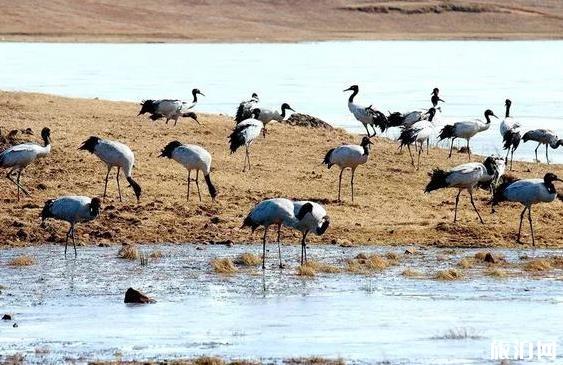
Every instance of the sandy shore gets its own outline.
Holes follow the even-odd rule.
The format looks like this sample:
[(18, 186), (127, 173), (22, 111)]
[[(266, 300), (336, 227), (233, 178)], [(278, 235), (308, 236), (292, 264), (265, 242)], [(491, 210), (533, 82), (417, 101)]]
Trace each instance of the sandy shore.
[(18, 1), (0, 0), (0, 4), (4, 10), (0, 16), (0, 39), (9, 41), (116, 42), (283, 42), (323, 40), (426, 39), (563, 39), (563, 2), (556, 0), (533, 1), (521, 0), (459, 0), (455, 1), (431, 0), (400, 1), (396, 0), (366, 2), (354, 0), (294, 1), (226, 1), (184, 2), (168, 0), (157, 2), (142, 0), (125, 0), (115, 3), (99, 0), (85, 2), (72, 0)]
[[(23, 181), (33, 195), (17, 202), (13, 185), (5, 178), (0, 179), (0, 209), (1, 245), (20, 245), (63, 241), (67, 224), (51, 222), (48, 229), (39, 228), (39, 215), (45, 200), (65, 194), (102, 195), (106, 168), (96, 157), (76, 148), (91, 135), (123, 141), (136, 153), (136, 167), (133, 174), (144, 190), (140, 204), (136, 203), (130, 188), (122, 187), (127, 196), (122, 204), (118, 201), (115, 178), (111, 182), (101, 218), (79, 227), (78, 236), (81, 241), (93, 244), (132, 242), (148, 243), (167, 242), (198, 242), (231, 240), (238, 243), (260, 240), (260, 233), (251, 238), (249, 230), (239, 228), (249, 209), (264, 198), (281, 196), (316, 200), (325, 203), (333, 223), (323, 238), (311, 237), (313, 242), (349, 244), (420, 244), (475, 246), (514, 246), (520, 209), (517, 205), (506, 205), (491, 216), (486, 191), (477, 193), (477, 203), (487, 224), (479, 224), (466, 196), (462, 195), (459, 223), (452, 224), (455, 190), (424, 194), (428, 171), (437, 166), (448, 167), (466, 162), (468, 156), (457, 154), (449, 161), (445, 150), (432, 149), (419, 171), (414, 171), (407, 154), (397, 155), (397, 143), (377, 137), (369, 162), (356, 171), (356, 202), (352, 204), (349, 197), (349, 172), (344, 177), (344, 203), (336, 203), (338, 169), (328, 170), (320, 164), (327, 150), (344, 142), (359, 142), (359, 138), (340, 130), (313, 129), (276, 124), (270, 126), (267, 139), (261, 139), (252, 147), (253, 169), (248, 173), (241, 173), (244, 153), (228, 154), (227, 137), (233, 125), (231, 117), (215, 115), (200, 115), (201, 127), (186, 118), (175, 127), (136, 116), (139, 105), (132, 103), (64, 98), (50, 95), (2, 92), (0, 96), (1, 125), (4, 134), (13, 129), (32, 128), (34, 135), (18, 135), (21, 140), (39, 140), (39, 132), (44, 125), (52, 129), (53, 150), (50, 156), (26, 170)], [(186, 171), (173, 161), (157, 157), (163, 146), (175, 139), (188, 143), (202, 144), (214, 157), (212, 177), (219, 191), (218, 202), (212, 203), (202, 183), (203, 202), (199, 202), (194, 190), (190, 201), (186, 202)], [(538, 245), (555, 247), (563, 245), (563, 231), (552, 227), (563, 219), (562, 202), (557, 202), (533, 208)], [(563, 167), (518, 162), (514, 174), (520, 177), (538, 177), (550, 170), (563, 176)], [(284, 240), (299, 240), (295, 233), (284, 229)]]

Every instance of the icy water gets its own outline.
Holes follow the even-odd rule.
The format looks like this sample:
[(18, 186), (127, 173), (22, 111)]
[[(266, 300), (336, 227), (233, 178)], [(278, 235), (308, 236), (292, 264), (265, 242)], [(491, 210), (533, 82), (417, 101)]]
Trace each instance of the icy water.
[[(60, 44), (38, 43), (0, 43), (0, 89), (33, 91), (72, 96), (134, 101), (150, 98), (172, 98), (191, 99), (190, 90), (198, 86), (206, 95), (196, 110), (233, 114), (238, 102), (257, 92), (265, 106), (277, 107), (286, 101), (297, 111), (317, 116), (336, 126), (363, 133), (363, 128), (347, 111), (347, 95), (341, 91), (352, 84), (361, 85), (357, 101), (367, 105), (372, 104), (383, 111), (405, 111), (429, 107), (430, 90), (438, 86), (446, 103), (443, 108), (442, 123), (482, 117), (485, 109), (490, 108), (500, 117), (504, 116), (504, 99), (509, 98), (513, 100), (512, 115), (527, 129), (550, 128), (563, 137), (563, 67), (563, 41), (347, 41), (335, 42), (272, 44)], [(495, 119), (489, 131), (480, 134), (472, 141), (474, 153), (502, 153), (501, 140), (498, 129), (500, 121)], [(521, 146), (516, 154), (519, 159), (532, 160), (535, 144), (530, 142)], [(563, 148), (550, 153), (553, 162), (563, 162)], [(542, 161), (545, 152), (540, 149)]]
[[(222, 276), (213, 272), (209, 263), (215, 257), (235, 257), (242, 252), (260, 253), (261, 246), (240, 246), (158, 245), (140, 248), (145, 252), (162, 251), (163, 257), (144, 266), (138, 262), (115, 258), (118, 247), (79, 247), (78, 259), (64, 259), (62, 246), (47, 245), (35, 247), (0, 251), (0, 312), (13, 314), (14, 321), (0, 321), (0, 358), (19, 353), (30, 363), (58, 363), (64, 360), (82, 363), (94, 359), (142, 359), (188, 357), (208, 354), (234, 358), (266, 359), (275, 363), (286, 357), (307, 356), (342, 357), (351, 363), (420, 364), (499, 364), (491, 359), (491, 342), (498, 341), (508, 344), (541, 341), (558, 343), (558, 358), (548, 363), (563, 363), (563, 270), (555, 270), (540, 278), (523, 273), (517, 264), (506, 270), (513, 276), (506, 279), (493, 279), (482, 275), (483, 267), (466, 270), (466, 279), (453, 282), (443, 282), (430, 279), (436, 270), (453, 267), (461, 257), (474, 254), (476, 250), (417, 249), (420, 254), (403, 255), (404, 247), (382, 248), (372, 247), (350, 248), (323, 245), (310, 247), (308, 257), (341, 266), (359, 252), (386, 254), (393, 251), (401, 255), (399, 265), (369, 276), (354, 274), (320, 274), (312, 279), (295, 276), (299, 250), (298, 246), (282, 246), (287, 267), (283, 270), (277, 268), (276, 247), (269, 246), (268, 267), (265, 274), (258, 268), (243, 269), (233, 276)], [(158, 303), (149, 305), (127, 305), (122, 303), (124, 291), (130, 286), (140, 289), (156, 299)], [(539, 250), (495, 250), (494, 254), (504, 254), (508, 263), (519, 264), (523, 254), (533, 257), (557, 255), (559, 251)], [(38, 263), (33, 266), (16, 268), (7, 266), (9, 259), (22, 254), (33, 256)], [(414, 268), (424, 273), (424, 278), (410, 279), (399, 275), (406, 268)], [(534, 360), (524, 363), (547, 363)]]

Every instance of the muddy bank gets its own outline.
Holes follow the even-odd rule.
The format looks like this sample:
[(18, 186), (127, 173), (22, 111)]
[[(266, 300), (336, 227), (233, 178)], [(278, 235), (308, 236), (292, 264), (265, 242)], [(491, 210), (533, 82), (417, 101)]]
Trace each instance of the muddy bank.
[[(480, 191), (475, 199), (487, 225), (480, 225), (464, 193), (460, 204), (459, 223), (452, 224), (455, 192), (451, 190), (424, 195), (423, 190), (428, 180), (427, 174), (432, 168), (453, 166), (467, 161), (467, 155), (457, 154), (449, 161), (445, 150), (432, 149), (429, 156), (423, 156), (422, 169), (414, 171), (407, 153), (397, 154), (397, 143), (377, 137), (368, 163), (357, 170), (355, 179), (356, 201), (352, 205), (349, 194), (349, 173), (345, 173), (343, 181), (344, 203), (336, 203), (338, 172), (336, 168), (328, 170), (320, 164), (327, 150), (344, 142), (359, 143), (359, 138), (339, 129), (313, 129), (272, 123), (266, 139), (260, 138), (251, 148), (253, 167), (250, 172), (242, 174), (243, 151), (230, 155), (226, 141), (233, 125), (231, 117), (216, 115), (200, 115), (201, 126), (188, 119), (181, 120), (176, 127), (137, 116), (139, 104), (131, 103), (65, 98), (49, 95), (3, 92), (0, 96), (0, 125), (4, 131), (32, 128), (34, 135), (18, 134), (18, 140), (39, 140), (39, 131), (47, 125), (52, 131), (53, 149), (50, 156), (29, 167), (22, 178), (32, 195), (17, 202), (14, 187), (7, 179), (0, 180), (0, 244), (11, 246), (63, 241), (68, 225), (50, 221), (46, 229), (39, 227), (39, 215), (44, 201), (63, 194), (102, 195), (106, 166), (94, 156), (78, 150), (78, 146), (91, 135), (123, 141), (136, 153), (136, 166), (133, 175), (143, 188), (141, 202), (137, 204), (131, 190), (123, 183), (124, 201), (118, 201), (114, 170), (110, 176), (109, 193), (98, 220), (78, 226), (77, 239), (88, 244), (155, 243), (242, 243), (260, 240), (260, 233), (251, 238), (249, 231), (240, 229), (243, 218), (251, 207), (264, 198), (280, 196), (316, 200), (326, 205), (332, 225), (322, 239), (311, 236), (310, 241), (339, 245), (372, 244), (412, 244), (479, 246), (513, 246), (516, 237), (520, 206), (507, 204), (491, 215), (486, 192)], [(169, 142), (177, 139), (183, 142), (201, 144), (214, 156), (212, 178), (220, 193), (214, 204), (201, 183), (203, 200), (199, 202), (194, 188), (189, 202), (186, 201), (187, 175), (184, 169), (171, 160), (158, 158), (161, 149)], [(562, 202), (533, 207), (537, 245), (559, 247), (563, 246), (563, 231), (552, 227), (563, 218)], [(550, 171), (563, 176), (562, 166), (517, 162), (513, 173), (520, 177), (539, 177)], [(284, 241), (298, 241), (297, 233), (283, 229)]]
[(277, 42), (323, 40), (432, 39), (560, 39), (563, 34), (563, 5), (557, 1), (532, 2), (524, 0), (500, 1), (496, 0), (416, 1), (385, 1), (372, 4), (354, 0), (333, 0), (302, 2), (294, 1), (286, 2), (249, 0), (241, 2), (225, 1), (189, 2), (168, 1), (160, 2), (125, 0), (113, 5), (99, 0), (84, 2), (47, 0), (37, 6), (36, 2), (26, 0), (8, 4), (11, 11), (0, 14), (0, 36), (2, 40), (34, 41), (91, 42)]

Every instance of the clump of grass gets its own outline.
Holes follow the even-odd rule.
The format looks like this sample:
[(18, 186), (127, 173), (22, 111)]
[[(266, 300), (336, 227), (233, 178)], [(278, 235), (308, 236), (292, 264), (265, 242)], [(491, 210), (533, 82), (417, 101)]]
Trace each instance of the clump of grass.
[(485, 275), (492, 277), (499, 278), (504, 278), (508, 276), (507, 272), (501, 269), (495, 268), (487, 268), (489, 269), (485, 270)]
[(286, 359), (282, 362), (287, 365), (346, 365), (345, 361), (341, 359), (329, 359), (317, 356), (312, 356), (314, 357), (294, 358)]
[(234, 262), (236, 265), (252, 267), (250, 266), (256, 266), (261, 264), (262, 260), (259, 256), (249, 252), (245, 252), (237, 257)]
[(395, 262), (392, 262), (386, 258), (378, 255), (371, 255), (359, 254), (353, 259), (347, 260), (347, 271), (354, 273), (366, 273), (374, 271), (381, 271), (385, 269)]
[(300, 265), (297, 269), (297, 275), (301, 276), (312, 277), (316, 276), (316, 272), (315, 268), (307, 263)]
[(32, 257), (26, 255), (22, 255), (14, 258), (9, 262), (9, 265), (14, 267), (19, 266), (30, 266), (34, 264), (35, 264), (35, 259)]
[(550, 258), (550, 262), (552, 266), (561, 269), (563, 269), (563, 256), (554, 256)]
[(443, 339), (454, 340), (481, 339), (482, 337), (475, 329), (471, 328), (463, 327), (455, 328), (449, 330), (443, 335), (438, 336), (434, 336), (433, 339)]
[(139, 259), (139, 252), (136, 246), (127, 244), (122, 246), (118, 252), (118, 257), (124, 259), (133, 260), (135, 260)]
[(468, 269), (473, 267), (474, 265), (474, 260), (470, 258), (466, 257), (464, 258), (463, 258), (458, 262), (457, 266), (463, 269)]
[(327, 263), (312, 260), (308, 260), (303, 266), (308, 266), (313, 268), (316, 272), (331, 273), (337, 273), (341, 272), (340, 268), (334, 265)]
[(543, 259), (534, 259), (525, 263), (524, 268), (525, 271), (534, 272), (540, 272), (547, 271), (552, 269), (552, 266), (549, 260)]
[(218, 257), (217, 259), (213, 259), (211, 263), (216, 273), (223, 274), (233, 274), (237, 272), (238, 270), (234, 263), (233, 262), (230, 258), (225, 258), (219, 259)]
[(196, 365), (225, 365), (225, 361), (220, 358), (217, 357), (203, 356), (193, 360), (193, 364)]
[(449, 268), (451, 269), (442, 270), (437, 272), (434, 277), (436, 280), (451, 281), (457, 280), (462, 278), (463, 276), (461, 272), (453, 268)]
[(399, 261), (400, 259), (400, 255), (398, 253), (394, 252), (387, 252), (385, 256), (388, 260), (395, 261)]
[(152, 251), (149, 255), (150, 258), (154, 259), (158, 259), (162, 257), (163, 255), (162, 251), (158, 250), (154, 251)]
[(402, 276), (410, 278), (421, 277), (423, 276), (423, 273), (419, 271), (410, 268), (406, 268), (408, 269), (403, 270), (401, 274)]
[(475, 256), (475, 259), (483, 261), (485, 258), (487, 254), (488, 253), (484, 252), (478, 251), (480, 252), (475, 253), (474, 258)]

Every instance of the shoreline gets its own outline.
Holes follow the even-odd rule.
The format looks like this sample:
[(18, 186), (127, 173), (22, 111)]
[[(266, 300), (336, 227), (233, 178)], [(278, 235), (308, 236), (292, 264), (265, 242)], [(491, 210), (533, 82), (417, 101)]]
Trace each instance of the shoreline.
[[(486, 191), (476, 193), (477, 204), (487, 224), (479, 224), (463, 193), (461, 200), (458, 224), (452, 223), (455, 192), (451, 189), (429, 194), (422, 193), (431, 169), (437, 167), (447, 168), (467, 162), (466, 155), (457, 153), (448, 161), (446, 149), (432, 148), (428, 157), (424, 156), (419, 172), (413, 169), (407, 153), (396, 154), (396, 143), (385, 138), (373, 138), (375, 144), (367, 164), (360, 167), (356, 174), (356, 202), (351, 204), (349, 193), (349, 171), (343, 177), (343, 203), (336, 202), (338, 171), (319, 164), (327, 150), (344, 142), (359, 143), (358, 137), (340, 129), (328, 130), (297, 127), (276, 123), (270, 125), (267, 139), (259, 138), (250, 150), (254, 168), (248, 173), (242, 174), (243, 151), (230, 155), (226, 141), (234, 123), (229, 116), (200, 114), (201, 127), (188, 119), (181, 119), (176, 127), (137, 116), (138, 103), (71, 98), (32, 93), (0, 92), (3, 135), (13, 129), (32, 128), (34, 135), (17, 134), (18, 142), (39, 140), (38, 133), (45, 125), (52, 129), (53, 149), (51, 155), (27, 168), (21, 180), (31, 191), (31, 197), (16, 201), (13, 186), (5, 179), (0, 180), (0, 226), (3, 232), (0, 243), (4, 247), (63, 242), (68, 224), (48, 220), (48, 229), (40, 229), (38, 216), (45, 200), (67, 194), (98, 196), (103, 191), (104, 165), (95, 157), (76, 148), (91, 135), (122, 141), (130, 146), (137, 158), (133, 176), (142, 186), (144, 191), (140, 204), (136, 203), (129, 188), (123, 187), (125, 198), (122, 204), (116, 197), (115, 170), (110, 176), (109, 193), (99, 218), (89, 223), (77, 225), (77, 240), (88, 244), (155, 243), (205, 243), (230, 242), (237, 244), (260, 241), (260, 231), (252, 236), (249, 229), (239, 229), (246, 214), (261, 199), (273, 197), (314, 200), (323, 204), (331, 218), (331, 225), (324, 237), (311, 236), (309, 242), (340, 245), (430, 245), (438, 247), (523, 247), (515, 243), (520, 209), (518, 205), (506, 204), (491, 215)], [(190, 201), (186, 202), (185, 170), (173, 161), (156, 158), (168, 141), (175, 140), (203, 145), (213, 156), (212, 178), (219, 191), (218, 201), (212, 204), (203, 183), (201, 204), (193, 189)], [(534, 207), (537, 247), (563, 248), (563, 233), (549, 227), (562, 218), (561, 201)], [(563, 176), (563, 166), (516, 162), (514, 175), (522, 178), (543, 176), (548, 170)], [(299, 237), (293, 230), (282, 229), (283, 242), (297, 242)]]

